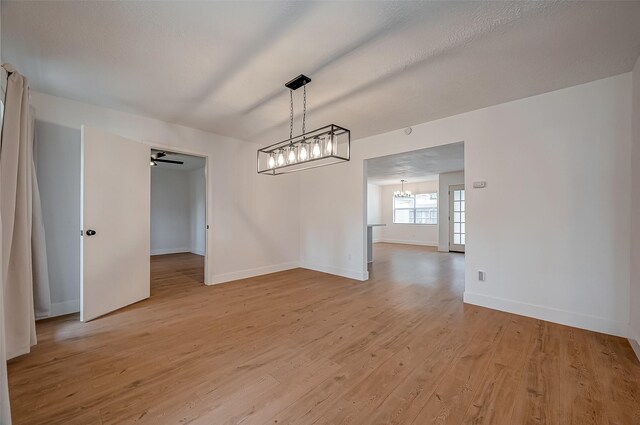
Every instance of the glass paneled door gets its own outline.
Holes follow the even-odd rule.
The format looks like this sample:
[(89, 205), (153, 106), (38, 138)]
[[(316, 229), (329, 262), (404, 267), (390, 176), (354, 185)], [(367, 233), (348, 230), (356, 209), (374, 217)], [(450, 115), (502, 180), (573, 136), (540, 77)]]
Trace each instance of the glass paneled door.
[(449, 224), (450, 228), (449, 233), (449, 251), (461, 252), (465, 252), (465, 189), (464, 185), (451, 185), (449, 188)]

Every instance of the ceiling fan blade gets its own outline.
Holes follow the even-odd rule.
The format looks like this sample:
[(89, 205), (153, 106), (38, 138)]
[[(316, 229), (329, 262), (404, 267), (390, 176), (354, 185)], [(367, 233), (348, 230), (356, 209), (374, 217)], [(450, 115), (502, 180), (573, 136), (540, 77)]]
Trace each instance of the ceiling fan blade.
[(159, 159), (155, 159), (155, 162), (169, 163), (176, 164), (184, 164), (184, 162), (182, 161), (169, 160)]
[(156, 160), (157, 159), (167, 156), (167, 153), (162, 151), (158, 151), (151, 155), (152, 159)]

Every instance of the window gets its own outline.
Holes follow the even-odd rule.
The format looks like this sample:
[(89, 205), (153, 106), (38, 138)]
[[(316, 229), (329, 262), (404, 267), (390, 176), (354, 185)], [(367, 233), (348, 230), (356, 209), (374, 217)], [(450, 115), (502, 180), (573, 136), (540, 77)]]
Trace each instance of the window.
[(421, 194), (416, 194), (410, 197), (393, 197), (393, 223), (398, 224), (437, 224), (437, 217), (438, 213), (437, 204), (437, 193), (425, 193)]

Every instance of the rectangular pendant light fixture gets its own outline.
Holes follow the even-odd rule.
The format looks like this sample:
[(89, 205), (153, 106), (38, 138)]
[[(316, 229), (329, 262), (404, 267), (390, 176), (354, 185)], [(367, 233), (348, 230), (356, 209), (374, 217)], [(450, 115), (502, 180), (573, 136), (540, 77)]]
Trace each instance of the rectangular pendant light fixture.
[(257, 155), (257, 167), (258, 173), (272, 175), (276, 175), (334, 164), (350, 160), (350, 131), (334, 124), (326, 126), (258, 150)]
[[(306, 85), (312, 80), (304, 75), (300, 75), (284, 85), (292, 92), (300, 87), (304, 87), (304, 104), (302, 126), (302, 134), (257, 150), (257, 170), (259, 174), (277, 175), (344, 162), (350, 160), (350, 131), (333, 123), (309, 132), (305, 132), (306, 106)], [(291, 94), (291, 106), (290, 137), (293, 132), (293, 97)]]

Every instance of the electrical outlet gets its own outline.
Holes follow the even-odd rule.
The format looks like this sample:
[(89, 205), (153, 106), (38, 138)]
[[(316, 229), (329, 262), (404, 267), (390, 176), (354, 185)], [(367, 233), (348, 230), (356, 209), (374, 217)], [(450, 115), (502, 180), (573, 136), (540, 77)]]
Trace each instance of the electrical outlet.
[(478, 280), (481, 281), (485, 281), (486, 279), (486, 272), (484, 271), (478, 271)]

